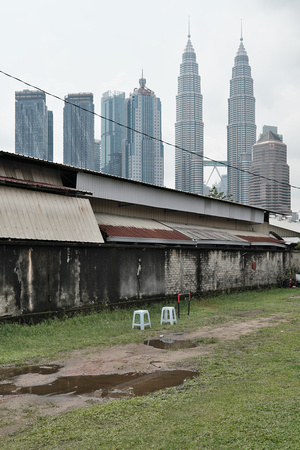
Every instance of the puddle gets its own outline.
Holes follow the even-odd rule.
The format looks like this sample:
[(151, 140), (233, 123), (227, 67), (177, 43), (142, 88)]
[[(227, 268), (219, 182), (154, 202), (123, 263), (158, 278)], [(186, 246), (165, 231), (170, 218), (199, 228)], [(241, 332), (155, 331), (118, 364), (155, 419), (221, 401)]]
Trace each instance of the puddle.
[(54, 365), (32, 366), (23, 366), (4, 369), (0, 369), (0, 383), (4, 380), (22, 375), (30, 374), (34, 374), (47, 375), (57, 373), (62, 366), (52, 364)]
[(180, 349), (193, 348), (198, 346), (193, 342), (189, 340), (184, 340), (164, 339), (156, 339), (152, 338), (154, 339), (148, 339), (143, 342), (145, 345), (149, 345), (156, 348), (163, 349)]
[[(183, 370), (174, 370), (160, 371), (152, 373), (133, 373), (121, 374), (69, 376), (59, 377), (50, 383), (28, 386), (22, 386), (18, 385), (18, 376), (26, 374), (48, 374), (59, 370), (60, 366), (38, 367), (31, 367), (9, 369), (9, 376), (7, 370), (0, 372), (0, 395), (9, 395), (32, 394), (40, 396), (69, 395), (87, 395), (104, 398), (115, 398), (133, 395), (138, 396), (142, 396), (168, 387), (177, 386), (183, 383), (186, 379), (190, 379), (198, 375), (199, 372)], [(50, 372), (43, 372), (46, 370), (53, 370)]]

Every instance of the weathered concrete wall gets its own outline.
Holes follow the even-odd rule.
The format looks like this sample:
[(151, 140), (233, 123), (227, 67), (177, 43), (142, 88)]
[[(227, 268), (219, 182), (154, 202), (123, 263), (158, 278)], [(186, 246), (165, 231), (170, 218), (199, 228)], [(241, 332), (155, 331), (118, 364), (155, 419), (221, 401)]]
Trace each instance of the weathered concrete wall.
[(85, 247), (11, 245), (0, 245), (0, 316), (52, 311), (96, 305), (123, 302), (127, 300), (169, 296), (184, 292), (199, 293), (209, 291), (260, 286), (276, 283), (278, 277), (292, 269), (300, 273), (300, 253), (291, 253), (283, 251), (259, 251), (202, 249), (128, 246), (121, 247), (115, 246)]
[(300, 271), (300, 253), (293, 253), (280, 251), (236, 250), (198, 249), (187, 250), (183, 249), (174, 249), (167, 252), (166, 259), (166, 288), (165, 295), (171, 295), (180, 292), (200, 292), (220, 290), (226, 290), (236, 288), (256, 287), (270, 285), (276, 283), (280, 276), (287, 273), (291, 270), (298, 272)]

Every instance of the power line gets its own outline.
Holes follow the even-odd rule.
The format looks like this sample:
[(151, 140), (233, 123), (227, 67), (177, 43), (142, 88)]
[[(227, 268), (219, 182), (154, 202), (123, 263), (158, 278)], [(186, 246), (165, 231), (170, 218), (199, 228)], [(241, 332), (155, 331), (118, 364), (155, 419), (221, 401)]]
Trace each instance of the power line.
[(204, 158), (210, 161), (241, 172), (263, 179), (274, 182), (278, 184), (300, 190), (300, 187), (292, 185), (288, 183), (280, 181), (242, 169), (221, 161), (218, 161), (209, 157), (202, 155), (198, 152), (186, 149), (177, 145), (164, 140), (160, 138), (154, 137), (144, 132), (138, 130), (109, 118), (71, 102), (57, 95), (44, 90), (23, 80), (4, 71), (0, 70), (0, 73), (23, 84), (27, 86), (35, 89), (61, 101), (91, 114), (95, 116), (108, 121), (122, 127), (141, 135), (157, 141), (163, 144), (193, 155)]

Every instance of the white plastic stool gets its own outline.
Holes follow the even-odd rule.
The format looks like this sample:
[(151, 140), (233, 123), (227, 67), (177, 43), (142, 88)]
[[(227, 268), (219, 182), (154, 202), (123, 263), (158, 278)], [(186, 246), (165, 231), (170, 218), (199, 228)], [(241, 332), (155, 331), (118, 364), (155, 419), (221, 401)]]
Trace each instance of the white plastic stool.
[[(147, 310), (137, 310), (135, 311), (134, 311), (132, 327), (133, 329), (135, 325), (136, 326), (140, 327), (141, 331), (142, 329), (143, 331), (145, 326), (150, 326), (151, 329), (151, 325), (149, 311)], [(137, 322), (136, 320), (137, 318)]]
[(169, 323), (172, 325), (177, 322), (176, 316), (176, 312), (174, 307), (163, 307), (161, 313), (161, 324), (164, 323)]

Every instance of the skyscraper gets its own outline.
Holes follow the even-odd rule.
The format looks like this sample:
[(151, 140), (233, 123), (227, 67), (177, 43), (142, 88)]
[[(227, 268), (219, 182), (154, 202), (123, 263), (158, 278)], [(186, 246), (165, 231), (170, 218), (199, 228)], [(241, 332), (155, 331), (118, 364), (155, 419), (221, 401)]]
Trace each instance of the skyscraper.
[[(196, 55), (192, 46), (189, 33), (186, 47), (182, 56), (182, 62), (180, 66), (180, 74), (178, 78), (178, 94), (176, 100), (175, 146), (180, 147), (175, 149), (175, 185), (176, 189), (199, 194), (203, 194), (203, 136), (204, 126), (202, 116), (202, 106), (201, 83), (200, 77), (198, 73), (198, 65), (196, 61)], [(186, 151), (181, 150), (182, 147)]]
[(46, 93), (39, 91), (24, 90), (15, 92), (15, 153), (46, 160), (53, 161), (53, 115), (52, 111), (48, 111), (46, 104)]
[(64, 117), (64, 129), (63, 133), (64, 137), (63, 156), (64, 163), (73, 166), (93, 170), (97, 170), (97, 164), (94, 159), (94, 113), (93, 93), (79, 93), (77, 94), (69, 94), (65, 96)]
[(255, 99), (253, 93), (253, 80), (251, 76), (251, 69), (246, 51), (243, 44), (243, 38), (241, 37), (238, 51), (234, 61), (234, 66), (232, 70), (232, 78), (230, 81), (230, 96), (228, 102), (227, 150), (228, 170), (228, 185), (227, 194), (232, 194), (232, 200), (245, 204), (249, 203), (248, 193), (249, 189), (249, 171), (252, 160), (252, 147), (256, 140), (255, 109)]
[(48, 111), (48, 159), (49, 161), (53, 161), (53, 140), (54, 128), (53, 117), (53, 113), (52, 111)]
[(95, 170), (99, 172), (101, 171), (101, 140), (95, 139), (94, 144), (94, 158)]
[[(161, 142), (152, 138), (161, 139), (161, 103), (159, 98), (157, 98), (154, 92), (146, 87), (146, 79), (142, 77), (139, 81), (140, 88), (136, 88), (125, 102), (125, 123), (129, 128), (125, 128), (125, 136), (123, 141), (122, 166), (122, 175), (127, 178), (157, 185), (163, 185), (164, 181), (164, 150)], [(137, 130), (137, 132), (132, 131)]]
[(101, 101), (101, 115), (109, 120), (101, 119), (101, 172), (122, 177), (122, 143), (124, 135), (124, 127), (116, 124), (115, 122), (122, 124), (124, 124), (125, 92), (114, 92), (108, 91), (103, 94)]
[(291, 191), (289, 183), (289, 167), (287, 163), (287, 147), (282, 141), (282, 136), (278, 135), (276, 127), (264, 127), (264, 133), (253, 147), (253, 161), (250, 170), (255, 175), (250, 175), (249, 201), (250, 205), (268, 209), (283, 214), (291, 214)]

